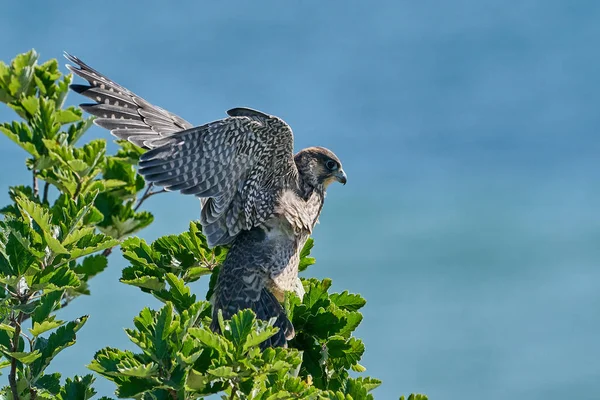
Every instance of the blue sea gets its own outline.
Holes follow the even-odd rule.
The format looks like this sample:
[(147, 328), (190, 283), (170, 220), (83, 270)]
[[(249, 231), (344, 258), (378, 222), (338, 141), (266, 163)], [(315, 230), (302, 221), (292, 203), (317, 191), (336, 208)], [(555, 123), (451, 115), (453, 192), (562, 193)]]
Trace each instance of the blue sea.
[[(7, 62), (19, 53), (34, 47), (44, 60), (70, 52), (143, 97), (197, 124), (221, 118), (229, 107), (247, 106), (280, 116), (294, 128), (296, 149), (314, 145), (329, 147), (339, 156), (349, 177), (347, 186), (331, 185), (315, 236), (315, 264), (304, 275), (333, 278), (334, 290), (361, 293), (368, 301), (357, 336), (365, 341), (367, 351), (362, 361), (368, 374), (384, 381), (374, 393), (376, 399), (397, 399), (402, 393), (419, 392), (443, 400), (557, 399), (600, 400), (600, 2), (556, 0), (357, 1), (306, 1), (86, 2), (70, 0), (61, 2), (5, 2), (0, 15), (0, 59)], [(91, 314), (88, 323), (78, 334), (76, 345), (64, 351), (50, 367), (66, 376), (84, 373), (95, 352), (105, 346), (133, 349), (124, 332), (142, 307), (159, 305), (152, 297), (118, 282), (125, 261), (117, 250), (111, 256), (108, 270), (91, 282), (92, 296), (80, 298), (59, 313), (61, 320)], [(141, 234), (147, 240), (186, 230), (190, 220), (199, 218), (199, 200), (173, 193), (153, 197), (143, 206), (155, 215), (155, 222)], [(0, 204), (7, 204), (7, 187), (31, 181), (24, 165), (25, 153), (6, 138), (0, 137)], [(95, 386), (100, 395), (112, 395), (115, 386), (99, 376)], [(83, 139), (110, 138), (107, 132), (94, 126)], [(12, 110), (1, 107), (0, 122), (13, 120)], [(193, 286), (201, 298), (206, 290), (206, 281)], [(84, 99), (72, 93), (67, 102), (77, 104)]]

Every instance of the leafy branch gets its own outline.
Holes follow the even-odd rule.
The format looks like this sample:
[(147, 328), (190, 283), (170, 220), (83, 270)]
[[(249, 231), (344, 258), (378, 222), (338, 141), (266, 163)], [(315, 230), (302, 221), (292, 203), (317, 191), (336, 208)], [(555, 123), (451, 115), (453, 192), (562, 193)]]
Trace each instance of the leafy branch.
[[(76, 144), (93, 122), (90, 118), (85, 119), (78, 108), (63, 106), (73, 77), (60, 73), (56, 59), (38, 65), (38, 54), (33, 50), (17, 56), (9, 65), (0, 62), (0, 101), (16, 112), (18, 121), (0, 123), (0, 131), (22, 149), (28, 157), (25, 164), (32, 174), (31, 186), (13, 186), (8, 192), (13, 203), (1, 209), (4, 218), (0, 221), (0, 341), (0, 367), (9, 367), (9, 385), (0, 394), (13, 399), (58, 398), (69, 393), (93, 394), (91, 375), (69, 380), (61, 387), (58, 374), (45, 375), (44, 371), (53, 358), (61, 351), (75, 343), (75, 332), (85, 324), (87, 315), (69, 323), (57, 320), (53, 313), (80, 295), (89, 295), (88, 281), (107, 267), (107, 259), (102, 253), (118, 244), (121, 240), (152, 223), (152, 214), (138, 211), (142, 198), (134, 210), (134, 201), (146, 184), (133, 168), (142, 151), (127, 143), (121, 143), (121, 149), (113, 156), (107, 155), (105, 140), (94, 140), (81, 146)], [(23, 326), (26, 321), (32, 321), (27, 335)], [(40, 195), (40, 179), (44, 183)], [(25, 342), (29, 343), (29, 350), (25, 351)]]

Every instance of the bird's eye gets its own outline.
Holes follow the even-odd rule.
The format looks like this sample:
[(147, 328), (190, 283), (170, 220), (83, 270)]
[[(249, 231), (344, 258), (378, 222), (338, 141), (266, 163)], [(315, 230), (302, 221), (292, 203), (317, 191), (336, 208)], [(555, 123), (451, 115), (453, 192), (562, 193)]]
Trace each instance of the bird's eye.
[(338, 167), (336, 162), (332, 160), (328, 160), (326, 163), (326, 167), (330, 170), (334, 170)]

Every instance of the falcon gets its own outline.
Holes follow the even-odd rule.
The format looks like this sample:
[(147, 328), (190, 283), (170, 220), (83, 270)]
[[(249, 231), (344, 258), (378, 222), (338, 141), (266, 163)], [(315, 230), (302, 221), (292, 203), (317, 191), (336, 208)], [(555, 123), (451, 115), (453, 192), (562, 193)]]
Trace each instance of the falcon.
[(75, 66), (67, 65), (69, 70), (87, 81), (87, 85), (72, 84), (70, 89), (94, 101), (79, 106), (96, 117), (95, 124), (107, 129), (115, 136), (148, 150), (140, 157), (139, 172), (149, 183), (201, 199), (201, 224), (209, 246), (231, 245), (220, 271), (211, 301), (213, 305), (212, 330), (219, 332), (218, 310), (226, 320), (241, 309), (251, 308), (260, 319), (271, 321), (280, 329), (263, 346), (286, 346), (288, 340), (294, 337), (294, 329), (281, 304), (288, 290), (303, 298), (304, 290), (298, 275), (300, 252), (318, 220), (328, 185), (336, 181), (345, 185), (347, 178), (340, 161), (332, 151), (321, 147), (310, 147), (293, 154), (293, 131), (281, 118), (248, 108), (235, 108), (228, 111), (228, 117), (196, 127), (180, 117), (150, 103), (96, 71), (74, 56), (64, 55)]

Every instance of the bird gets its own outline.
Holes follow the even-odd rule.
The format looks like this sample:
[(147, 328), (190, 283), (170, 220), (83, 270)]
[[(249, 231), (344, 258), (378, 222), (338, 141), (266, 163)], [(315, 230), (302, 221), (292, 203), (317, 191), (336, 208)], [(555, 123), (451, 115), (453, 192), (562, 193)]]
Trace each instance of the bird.
[(347, 177), (340, 160), (331, 150), (318, 146), (306, 148), (294, 154), (294, 139), (291, 127), (280, 118), (250, 108), (240, 107), (227, 110), (227, 117), (197, 126), (170, 112), (152, 104), (93, 69), (78, 58), (65, 52), (69, 71), (86, 80), (87, 84), (70, 84), (71, 90), (94, 101), (80, 105), (81, 109), (96, 117), (93, 123), (108, 130), (115, 136), (147, 150), (140, 157), (138, 171), (150, 184), (200, 198), (201, 206), (200, 223), (209, 247), (230, 246), (219, 272), (211, 301), (213, 308), (212, 331), (221, 332), (217, 313), (227, 320), (240, 310), (249, 308), (261, 319), (269, 322), (279, 329), (261, 347), (286, 347), (296, 332), (282, 305), (286, 292), (293, 292), (302, 299), (304, 290), (298, 271), (301, 250), (312, 233), (321, 212), (328, 186), (334, 182), (346, 185)]

